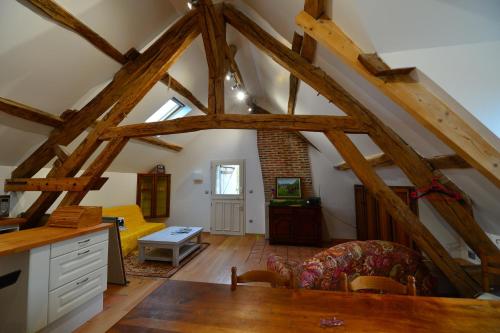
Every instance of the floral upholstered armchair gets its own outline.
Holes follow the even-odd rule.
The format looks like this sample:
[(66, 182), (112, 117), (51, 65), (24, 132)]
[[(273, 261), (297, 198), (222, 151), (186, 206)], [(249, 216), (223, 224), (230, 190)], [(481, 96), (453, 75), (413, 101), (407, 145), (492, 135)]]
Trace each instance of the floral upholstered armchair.
[(407, 275), (413, 275), (416, 279), (417, 290), (419, 295), (432, 295), (436, 281), (430, 274), (423, 262), (420, 254), (400, 244), (384, 241), (372, 240), (370, 241), (354, 241), (334, 246), (319, 253), (301, 263), (291, 260), (287, 261), (277, 255), (269, 255), (267, 263), (268, 270), (276, 272), (287, 278), (293, 277), (295, 287), (311, 289), (332, 290), (337, 290), (341, 273), (345, 272), (350, 280), (359, 275), (369, 275), (390, 277), (406, 285)]

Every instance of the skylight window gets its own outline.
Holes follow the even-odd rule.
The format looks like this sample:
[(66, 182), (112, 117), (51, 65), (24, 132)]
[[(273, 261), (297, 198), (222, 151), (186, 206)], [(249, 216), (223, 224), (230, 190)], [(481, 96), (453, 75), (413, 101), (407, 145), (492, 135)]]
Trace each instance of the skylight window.
[(146, 119), (146, 123), (162, 121), (166, 120), (170, 120), (183, 117), (192, 110), (174, 97), (170, 99), (159, 109), (148, 118)]

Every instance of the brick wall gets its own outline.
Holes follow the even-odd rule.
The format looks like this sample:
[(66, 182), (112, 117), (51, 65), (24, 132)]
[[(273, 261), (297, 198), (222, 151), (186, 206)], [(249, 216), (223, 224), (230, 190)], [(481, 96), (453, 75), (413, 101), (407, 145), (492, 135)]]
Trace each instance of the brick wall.
[(307, 198), (314, 195), (312, 184), (312, 180), (310, 163), (308, 151), (308, 144), (301, 138), (293, 132), (275, 131), (257, 131), (257, 142), (263, 178), (266, 202), (270, 200), (272, 196), (272, 189), (275, 189), (276, 177), (301, 177), (302, 197)]

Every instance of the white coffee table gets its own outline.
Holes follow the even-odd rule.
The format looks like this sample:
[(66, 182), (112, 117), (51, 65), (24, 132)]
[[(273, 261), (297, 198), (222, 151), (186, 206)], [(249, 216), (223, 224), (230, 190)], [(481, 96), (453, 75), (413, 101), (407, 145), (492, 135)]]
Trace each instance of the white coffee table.
[[(203, 228), (199, 227), (186, 227), (172, 226), (138, 239), (139, 256), (139, 260), (141, 263), (147, 260), (170, 261), (174, 267), (179, 265), (179, 262), (188, 255), (200, 247), (201, 239), (201, 235)], [(183, 229), (190, 229), (190, 231), (186, 233), (178, 233)], [(146, 247), (151, 249), (147, 254), (145, 250)], [(196, 242), (190, 241), (197, 237)]]

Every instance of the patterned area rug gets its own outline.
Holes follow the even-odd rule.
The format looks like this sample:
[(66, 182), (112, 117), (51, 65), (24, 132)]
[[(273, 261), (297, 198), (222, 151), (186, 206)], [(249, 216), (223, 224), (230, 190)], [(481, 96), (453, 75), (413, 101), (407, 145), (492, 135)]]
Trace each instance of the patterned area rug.
[(138, 251), (137, 249), (133, 251), (124, 258), (125, 271), (127, 275), (142, 276), (149, 277), (153, 277), (170, 278), (185, 265), (192, 259), (207, 248), (211, 244), (207, 243), (201, 243), (200, 247), (181, 261), (179, 266), (173, 267), (170, 262), (160, 261), (151, 261), (147, 260), (143, 263), (139, 263), (138, 258)]
[(292, 260), (298, 262), (302, 262), (306, 259), (309, 258), (325, 249), (326, 248), (314, 247), (297, 246), (279, 245), (270, 245), (268, 241), (262, 237), (256, 240), (246, 261), (247, 264), (255, 264), (253, 265), (262, 264), (267, 264), (267, 259), (270, 254), (275, 254), (283, 257), (287, 260)]

